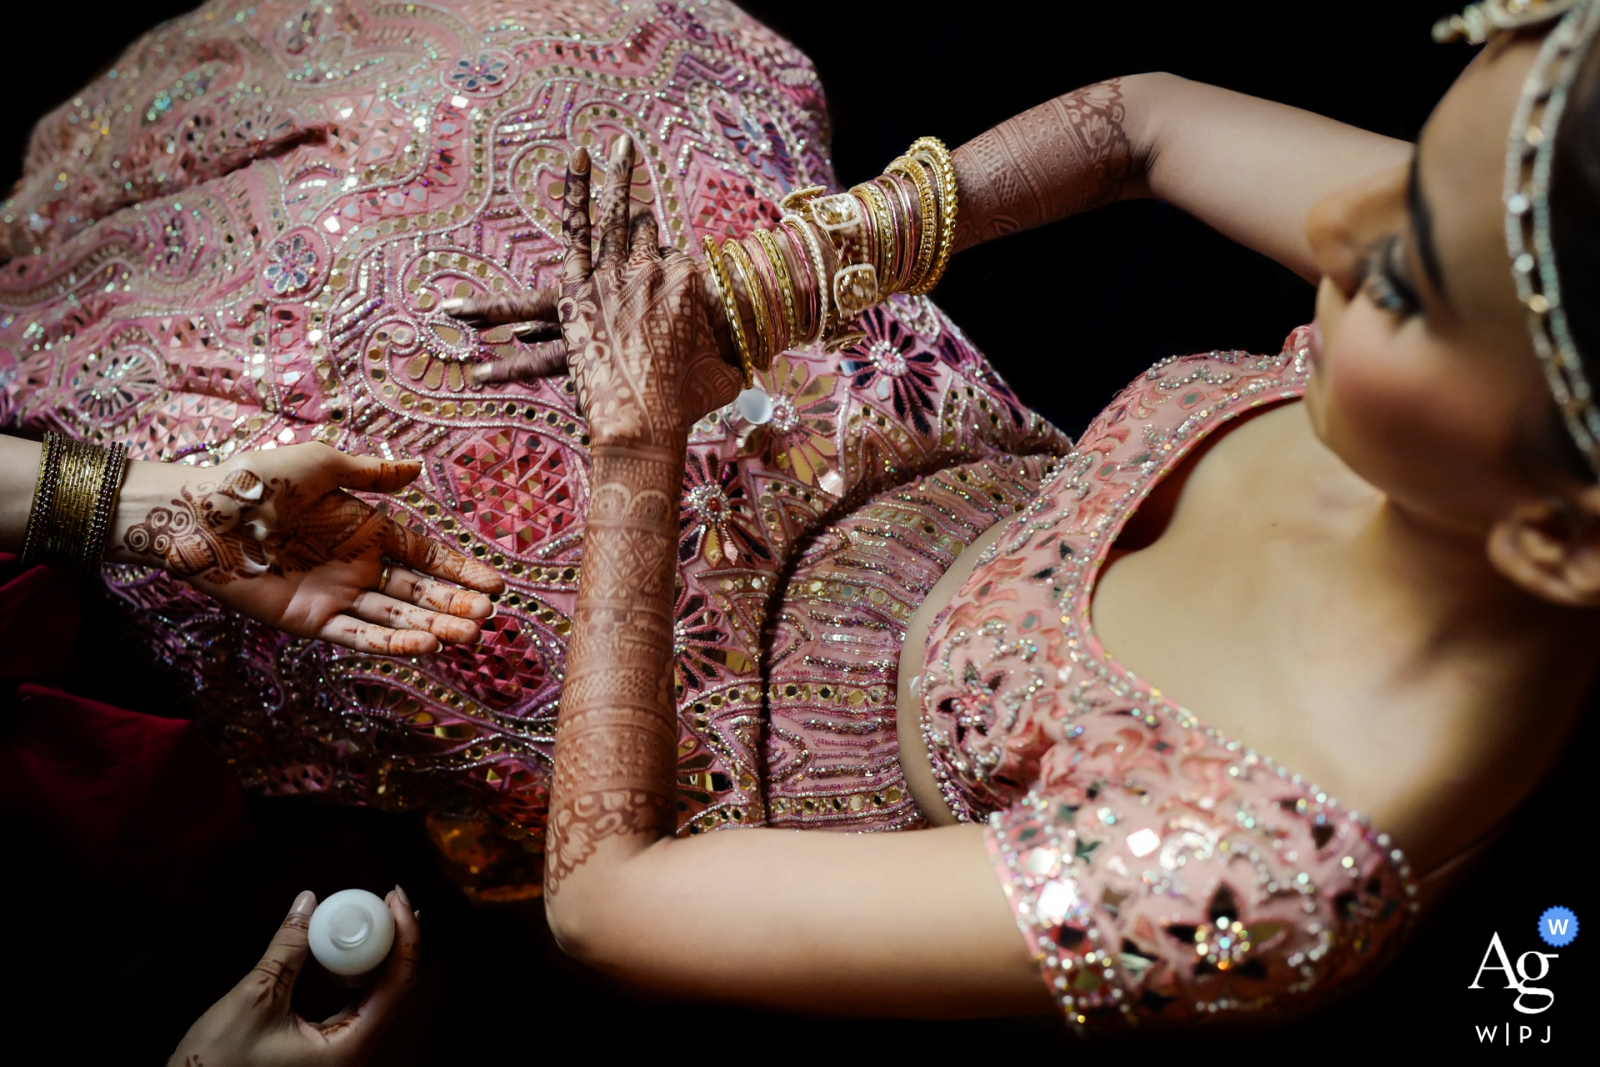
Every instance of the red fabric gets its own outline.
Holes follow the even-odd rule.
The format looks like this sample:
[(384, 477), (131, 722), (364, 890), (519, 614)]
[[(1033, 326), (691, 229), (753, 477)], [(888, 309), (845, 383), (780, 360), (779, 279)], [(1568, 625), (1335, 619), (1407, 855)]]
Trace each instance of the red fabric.
[[(55, 865), (93, 877), (136, 883), (155, 893), (174, 889), (221, 849), (253, 835), (237, 777), (191, 723), (121, 709), (47, 685), (69, 665), (80, 621), (73, 579), (57, 571), (36, 566), (0, 585), (0, 817)], [(0, 576), (11, 570), (15, 557), (0, 555)]]

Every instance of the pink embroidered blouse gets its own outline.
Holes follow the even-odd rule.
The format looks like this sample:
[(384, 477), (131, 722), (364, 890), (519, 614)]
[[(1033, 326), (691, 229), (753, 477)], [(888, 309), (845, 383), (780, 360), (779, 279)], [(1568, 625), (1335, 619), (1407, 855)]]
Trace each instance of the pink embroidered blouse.
[(1363, 818), (1274, 760), (1214, 731), (1108, 656), (1089, 622), (1093, 581), (1129, 515), (1208, 432), (1253, 407), (1302, 394), (1307, 373), (1303, 329), (1274, 357), (1216, 353), (1162, 361), (1118, 395), (1046, 481), (1037, 499), (1017, 513), (931, 629), (922, 681), (924, 734), (942, 792), (960, 819), (985, 820), (990, 852), (1026, 941), (1069, 1021), (1076, 1026), (1225, 1015), (1267, 1007), (1281, 1011), (1324, 998), (1394, 946), (1414, 909), (1415, 889), (1403, 853)]

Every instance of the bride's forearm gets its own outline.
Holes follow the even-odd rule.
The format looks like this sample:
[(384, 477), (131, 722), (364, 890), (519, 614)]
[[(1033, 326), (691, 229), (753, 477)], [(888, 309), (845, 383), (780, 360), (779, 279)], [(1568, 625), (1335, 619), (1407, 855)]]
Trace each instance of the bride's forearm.
[(1310, 208), (1327, 195), (1408, 160), (1413, 146), (1299, 109), (1166, 74), (1154, 73), (1129, 76), (1085, 87), (1010, 119), (953, 152), (960, 190), (956, 247), (965, 247), (1119, 200), (1153, 196), (1166, 200), (1219, 231), (1314, 281), (1319, 273), (1304, 231)]
[(605, 867), (625, 859), (673, 830), (677, 729), (672, 690), (672, 597), (676, 558), (678, 503), (685, 452), (679, 448), (595, 447), (593, 457), (591, 502), (586, 526), (582, 575), (575, 609), (559, 718), (547, 843), (546, 887), (551, 923), (558, 934), (571, 927), (568, 917), (596, 895), (591, 888)]
[(1054, 221), (1143, 192), (1142, 161), (1136, 141), (1130, 139), (1122, 78), (1081, 88), (1019, 114), (961, 146), (952, 153), (960, 193), (955, 246), (957, 250)]

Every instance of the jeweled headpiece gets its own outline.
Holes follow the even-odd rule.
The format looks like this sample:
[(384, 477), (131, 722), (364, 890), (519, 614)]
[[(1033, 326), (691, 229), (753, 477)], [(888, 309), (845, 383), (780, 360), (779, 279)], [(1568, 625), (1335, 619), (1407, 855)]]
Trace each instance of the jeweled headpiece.
[(1548, 196), (1556, 136), (1570, 90), (1600, 26), (1600, 0), (1485, 0), (1434, 26), (1434, 37), (1440, 41), (1463, 39), (1477, 45), (1497, 33), (1540, 25), (1559, 18), (1560, 22), (1546, 37), (1536, 60), (1527, 75), (1508, 136), (1503, 192), (1506, 238), (1519, 298), (1525, 309), (1535, 350), (1570, 434), (1596, 476), (1600, 478), (1600, 410), (1568, 327), (1552, 238)]

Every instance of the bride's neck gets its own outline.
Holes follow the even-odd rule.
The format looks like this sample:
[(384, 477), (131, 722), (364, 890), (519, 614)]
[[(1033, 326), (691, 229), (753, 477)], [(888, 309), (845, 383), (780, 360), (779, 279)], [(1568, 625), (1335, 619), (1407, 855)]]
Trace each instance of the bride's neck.
[(1561, 606), (1536, 596), (1507, 579), (1488, 559), (1485, 538), (1443, 526), (1386, 497), (1351, 546), (1352, 560), (1378, 595), (1402, 604), (1415, 625), (1419, 649), (1434, 653), (1453, 651), (1476, 653), (1489, 648), (1498, 656), (1516, 656), (1530, 668), (1559, 662), (1566, 673), (1581, 665), (1586, 676), (1600, 649), (1600, 613)]

